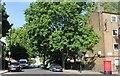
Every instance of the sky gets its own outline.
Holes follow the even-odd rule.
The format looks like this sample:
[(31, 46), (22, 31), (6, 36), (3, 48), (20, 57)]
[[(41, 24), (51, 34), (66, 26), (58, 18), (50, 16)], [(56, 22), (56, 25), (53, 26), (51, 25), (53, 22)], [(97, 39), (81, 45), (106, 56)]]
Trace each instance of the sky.
[[(25, 9), (27, 9), (29, 6), (30, 2), (4, 2), (7, 4), (5, 5), (7, 14), (9, 15), (8, 20), (10, 23), (11, 24), (13, 24), (12, 28), (17, 28), (22, 27), (25, 23), (25, 17), (24, 13)], [(6, 37), (2, 37), (1, 40), (2, 41), (6, 43), (5, 38)]]
[(13, 23), (13, 28), (17, 28), (22, 27), (25, 23), (25, 17), (24, 13), (25, 9), (27, 9), (29, 6), (30, 2), (6, 2), (5, 1), (6, 5), (5, 8), (6, 6), (6, 11), (9, 16), (8, 20), (12, 25)]

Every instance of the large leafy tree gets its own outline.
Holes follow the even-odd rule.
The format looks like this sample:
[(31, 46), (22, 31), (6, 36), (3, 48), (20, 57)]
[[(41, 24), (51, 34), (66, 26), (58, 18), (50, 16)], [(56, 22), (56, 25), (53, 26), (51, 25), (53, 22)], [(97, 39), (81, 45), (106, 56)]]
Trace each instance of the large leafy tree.
[[(10, 50), (12, 55), (10, 56), (13, 58), (17, 60), (19, 60), (21, 58), (27, 58), (29, 57), (27, 56), (32, 54), (31, 53), (30, 51), (29, 54), (28, 54), (27, 50), (29, 49), (29, 45), (27, 44), (28, 40), (27, 38), (26, 29), (24, 28), (19, 28), (15, 29), (9, 30), (11, 31), (7, 34), (10, 35), (10, 32), (11, 34), (12, 32), (11, 37), (7, 36), (6, 39), (7, 42), (9, 46), (8, 45), (7, 50)], [(12, 39), (9, 39), (10, 37)]]
[(44, 57), (46, 54), (52, 54), (49, 52), (56, 52), (56, 51), (60, 52), (62, 56), (63, 66), (64, 67), (66, 57), (69, 55), (69, 52), (79, 52), (77, 51), (86, 52), (89, 48), (89, 50), (93, 48), (98, 42), (99, 41), (99, 37), (97, 36), (89, 25), (85, 25), (87, 24), (87, 19), (89, 18), (90, 12), (94, 11), (96, 7), (95, 8), (95, 3), (83, 2), (55, 2), (51, 3), (47, 2), (33, 2), (35, 3), (31, 3), (29, 8), (25, 11), (26, 22), (25, 27), (27, 29), (28, 39), (30, 39), (31, 43), (30, 44), (35, 47), (34, 51), (38, 51), (42, 53), (44, 53)]
[(0, 9), (2, 12), (1, 16), (2, 14), (2, 37), (5, 37), (7, 34), (9, 29), (11, 28), (12, 24), (10, 24), (8, 20), (7, 20), (9, 16), (6, 11), (5, 4), (6, 3), (1, 4), (3, 3), (0, 3)]
[[(92, 50), (93, 47), (98, 43), (99, 39), (99, 38), (95, 32), (93, 31), (91, 26), (86, 26), (82, 27), (82, 28), (78, 26), (77, 31), (76, 28), (71, 28), (76, 30), (72, 31), (72, 30), (67, 33), (63, 31), (59, 31), (52, 33), (53, 34), (49, 37), (50, 43), (49, 43), (51, 50), (51, 51), (55, 52), (53, 51), (57, 51), (59, 52), (60, 50), (62, 62), (63, 67), (65, 67), (65, 61), (68, 55), (72, 54), (70, 53), (74, 54), (75, 52), (75, 54), (79, 51), (83, 53), (84, 54), (85, 54), (87, 50)], [(68, 29), (70, 28), (69, 26)]]
[(118, 13), (119, 9), (119, 5), (118, 7), (119, 3), (120, 2), (103, 2), (99, 3), (99, 4), (104, 7), (104, 11), (106, 12), (113, 13)]

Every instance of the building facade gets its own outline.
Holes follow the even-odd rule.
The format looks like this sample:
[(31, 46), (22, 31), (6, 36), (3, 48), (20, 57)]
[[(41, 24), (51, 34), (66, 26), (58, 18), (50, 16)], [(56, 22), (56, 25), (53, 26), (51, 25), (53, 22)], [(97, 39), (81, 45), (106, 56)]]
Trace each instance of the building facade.
[(1, 40), (2, 36), (2, 11), (0, 9), (0, 71), (2, 68), (2, 44)]
[(112, 64), (112, 71), (117, 71), (118, 69), (119, 64), (120, 66), (120, 35), (119, 31), (120, 27), (120, 15), (116, 13), (112, 13), (104, 12), (104, 9), (101, 7), (100, 7), (95, 11), (97, 12), (92, 13), (88, 22), (88, 24), (92, 25), (94, 30), (100, 37), (100, 41), (96, 47), (94, 49), (94, 53), (87, 52), (89, 53), (87, 53), (91, 58), (94, 54), (98, 54), (99, 52), (100, 56), (96, 58), (95, 63), (95, 65), (93, 69), (97, 71), (102, 71), (104, 68), (104, 60), (110, 60)]

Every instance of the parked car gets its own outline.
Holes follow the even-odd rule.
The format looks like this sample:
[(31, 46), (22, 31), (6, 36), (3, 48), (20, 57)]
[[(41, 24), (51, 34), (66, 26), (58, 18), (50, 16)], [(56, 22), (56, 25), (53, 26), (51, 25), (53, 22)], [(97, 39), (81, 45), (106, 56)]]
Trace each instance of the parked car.
[(35, 67), (34, 64), (29, 64), (29, 68), (34, 68)]
[(51, 64), (50, 68), (49, 69), (50, 71), (57, 72), (63, 72), (63, 68), (58, 64)]
[(39, 68), (40, 66), (40, 64), (39, 64), (33, 63), (35, 64), (30, 64), (29, 67), (34, 68)]
[(43, 64), (42, 65), (41, 63), (40, 68), (45, 69), (46, 69), (47, 65)]
[(34, 64), (33, 64), (35, 68), (39, 68), (40, 66), (41, 65), (36, 63)]
[(22, 68), (18, 62), (14, 62), (10, 63), (10, 65), (8, 65), (8, 71), (22, 71)]
[(44, 64), (41, 64), (40, 67), (41, 68), (43, 69), (45, 67)]
[(21, 59), (20, 58), (19, 63), (22, 67), (23, 68), (28, 68), (29, 67), (27, 59)]

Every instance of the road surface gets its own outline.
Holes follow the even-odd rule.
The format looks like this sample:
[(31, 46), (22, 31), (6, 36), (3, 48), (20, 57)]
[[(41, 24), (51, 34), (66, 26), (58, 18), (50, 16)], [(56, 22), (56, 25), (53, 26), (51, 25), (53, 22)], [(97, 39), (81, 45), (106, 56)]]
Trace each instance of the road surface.
[(113, 75), (109, 75), (99, 74), (95, 73), (97, 74), (93, 74), (83, 73), (85, 74), (78, 72), (80, 71), (71, 72), (73, 71), (69, 72), (66, 71), (62, 72), (51, 72), (51, 71), (38, 68), (35, 68), (31, 69), (23, 69), (23, 71), (21, 72), (10, 72), (6, 73), (3, 75), (1, 76), (119, 76), (114, 74)]

